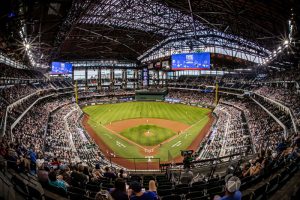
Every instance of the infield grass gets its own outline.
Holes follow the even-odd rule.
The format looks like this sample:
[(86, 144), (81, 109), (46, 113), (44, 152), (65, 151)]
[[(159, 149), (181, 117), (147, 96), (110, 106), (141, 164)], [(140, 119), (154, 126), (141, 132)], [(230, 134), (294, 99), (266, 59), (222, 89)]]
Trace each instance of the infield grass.
[(121, 135), (137, 143), (138, 144), (145, 146), (153, 146), (157, 145), (171, 137), (175, 135), (176, 135), (176, 133), (170, 129), (165, 128), (154, 125), (142, 125), (138, 126), (126, 129), (123, 131), (119, 133)]
[[(130, 102), (126, 103), (107, 104), (83, 107), (84, 112), (89, 115), (88, 123), (102, 140), (110, 147), (117, 156), (128, 158), (145, 158), (140, 148), (134, 145), (112, 133), (110, 130), (106, 129), (105, 125), (111, 122), (127, 119), (138, 118), (158, 118), (178, 121), (189, 125), (190, 127), (177, 137), (169, 142), (165, 143), (156, 150), (155, 158), (160, 158), (162, 162), (164, 161), (168, 161), (168, 157), (169, 153), (173, 157), (180, 155), (180, 150), (186, 150), (198, 135), (203, 127), (209, 122), (209, 118), (208, 114), (212, 111), (206, 108), (202, 108), (184, 105), (182, 104), (172, 104), (161, 102)], [(127, 136), (128, 139), (134, 136)], [(105, 149), (100, 149), (103, 151), (108, 151)]]

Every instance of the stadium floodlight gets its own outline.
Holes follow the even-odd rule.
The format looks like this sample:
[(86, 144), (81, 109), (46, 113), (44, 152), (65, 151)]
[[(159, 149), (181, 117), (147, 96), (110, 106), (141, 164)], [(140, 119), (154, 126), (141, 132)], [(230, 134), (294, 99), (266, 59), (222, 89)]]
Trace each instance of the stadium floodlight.
[(30, 49), (30, 45), (31, 44), (27, 43), (24, 45), (26, 50), (29, 50)]
[(280, 53), (282, 51), (282, 47), (280, 45), (277, 50), (277, 53)]

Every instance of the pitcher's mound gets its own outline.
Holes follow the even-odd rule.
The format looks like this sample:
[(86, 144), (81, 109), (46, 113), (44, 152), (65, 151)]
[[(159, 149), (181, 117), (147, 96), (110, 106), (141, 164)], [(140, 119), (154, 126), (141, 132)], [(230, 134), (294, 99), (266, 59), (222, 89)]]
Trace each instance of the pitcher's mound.
[(149, 137), (153, 136), (153, 133), (149, 131), (147, 131), (143, 134), (147, 137)]

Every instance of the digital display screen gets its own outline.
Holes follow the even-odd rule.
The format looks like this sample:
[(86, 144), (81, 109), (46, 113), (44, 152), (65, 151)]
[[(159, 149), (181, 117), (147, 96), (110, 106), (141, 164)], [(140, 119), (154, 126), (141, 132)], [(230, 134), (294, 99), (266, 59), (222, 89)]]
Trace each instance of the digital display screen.
[(187, 53), (183, 54), (173, 54), (171, 58), (172, 58), (172, 70), (206, 70), (210, 69), (210, 53)]
[(52, 62), (52, 67), (51, 74), (72, 74), (72, 65), (71, 63), (57, 62)]

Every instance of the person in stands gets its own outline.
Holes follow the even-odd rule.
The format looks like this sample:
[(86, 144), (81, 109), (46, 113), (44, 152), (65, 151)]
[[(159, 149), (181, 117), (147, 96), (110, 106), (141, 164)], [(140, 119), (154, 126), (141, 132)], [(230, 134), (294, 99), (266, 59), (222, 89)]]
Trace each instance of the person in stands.
[(92, 180), (96, 181), (101, 179), (102, 178), (103, 178), (102, 172), (100, 166), (101, 165), (97, 163), (95, 166), (95, 167), (92, 171)]
[(135, 181), (130, 184), (129, 191), (130, 200), (156, 200), (156, 194), (150, 191), (146, 192), (143, 191), (142, 188), (141, 184), (138, 182)]
[(150, 180), (149, 183), (149, 190), (147, 191), (152, 192), (156, 195), (156, 198), (154, 199), (159, 200), (158, 194), (157, 193), (157, 189), (156, 182), (154, 180)]
[(113, 199), (111, 195), (110, 195), (108, 191), (104, 190), (102, 190), (98, 192), (95, 197), (95, 200), (116, 200), (114, 199)]
[(30, 160), (30, 173), (35, 174), (36, 174), (36, 166), (37, 154), (35, 150), (35, 146), (33, 145), (31, 145), (29, 150), (28, 152), (28, 156)]
[(72, 173), (71, 172), (72, 185), (78, 187), (80, 187), (84, 185), (88, 182), (88, 178), (84, 173), (83, 175), (84, 166), (81, 164), (78, 165), (78, 170), (77, 172), (77, 168), (75, 165)]
[(108, 166), (105, 167), (105, 171), (103, 175), (103, 176), (110, 179), (115, 179), (116, 177), (115, 173), (112, 172)]
[(128, 175), (127, 174), (124, 170), (125, 169), (120, 169), (119, 174), (118, 172), (118, 177), (121, 178), (127, 178)]
[(59, 180), (57, 179), (57, 175), (55, 171), (51, 171), (48, 175), (49, 181), (49, 185), (54, 186), (52, 187), (63, 188), (66, 192), (67, 190), (68, 184), (65, 182), (61, 180)]
[(121, 178), (117, 178), (115, 181), (115, 188), (111, 190), (111, 193), (110, 193), (113, 198), (113, 199), (120, 200), (128, 200), (128, 195), (126, 193), (126, 186), (125, 181)]
[(241, 200), (242, 198), (242, 194), (239, 190), (240, 186), (241, 186), (241, 182), (239, 178), (230, 174), (225, 177), (225, 195), (223, 197), (217, 196), (214, 197), (214, 200)]

